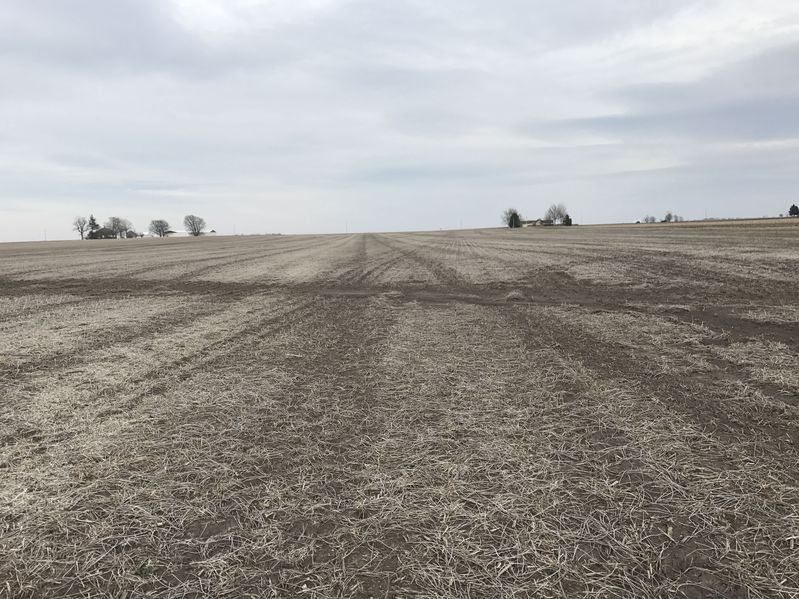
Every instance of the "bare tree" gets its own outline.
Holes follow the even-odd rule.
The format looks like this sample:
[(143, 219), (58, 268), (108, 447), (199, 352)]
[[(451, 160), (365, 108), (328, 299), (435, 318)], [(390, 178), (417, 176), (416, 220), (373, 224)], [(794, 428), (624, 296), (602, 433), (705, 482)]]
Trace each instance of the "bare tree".
[(670, 212), (667, 212), (662, 222), (669, 223), (674, 219), (674, 215)]
[(84, 239), (84, 235), (88, 228), (88, 221), (84, 216), (79, 216), (74, 219), (73, 224), (73, 229), (79, 233), (82, 241)]
[(111, 230), (115, 237), (119, 237), (121, 229), (121, 221), (124, 220), (119, 217), (110, 217), (105, 223), (105, 228)]
[(502, 219), (503, 224), (504, 224), (510, 228), (517, 228), (521, 227), (522, 215), (514, 208), (509, 208), (503, 212)]
[(193, 215), (188, 215), (184, 217), (184, 226), (187, 232), (194, 236), (199, 236), (202, 232), (206, 225), (205, 221), (200, 217)]
[(560, 203), (558, 204), (552, 204), (547, 210), (544, 217), (545, 220), (551, 220), (553, 223), (562, 222), (567, 215), (567, 210), (564, 204)]
[(644, 217), (643, 222), (647, 224), (652, 224), (657, 222), (657, 221), (656, 217), (648, 215)]
[(128, 232), (133, 230), (130, 222), (126, 219), (118, 217), (110, 217), (106, 222), (105, 227), (111, 230), (117, 238), (125, 238)]
[(169, 224), (165, 219), (152, 220), (149, 226), (149, 230), (153, 235), (157, 235), (160, 237), (164, 237), (169, 230)]

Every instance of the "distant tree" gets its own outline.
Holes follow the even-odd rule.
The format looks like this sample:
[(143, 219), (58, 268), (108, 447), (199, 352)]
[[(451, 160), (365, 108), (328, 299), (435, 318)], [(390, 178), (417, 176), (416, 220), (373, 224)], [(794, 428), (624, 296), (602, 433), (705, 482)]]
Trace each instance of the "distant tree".
[(128, 232), (133, 230), (130, 222), (126, 219), (118, 217), (110, 217), (106, 222), (105, 227), (109, 229), (114, 233), (115, 237), (121, 238), (125, 238)]
[(511, 228), (520, 228), (522, 223), (522, 217), (520, 213), (514, 208), (510, 208), (505, 210), (502, 216), (502, 223)]
[(188, 215), (184, 217), (184, 226), (187, 232), (194, 236), (199, 236), (202, 232), (206, 225), (205, 221), (200, 217), (193, 215)]
[(667, 212), (662, 221), (662, 222), (667, 223), (671, 223), (674, 217), (674, 216), (671, 212)]
[(562, 222), (567, 214), (567, 210), (564, 204), (560, 203), (558, 204), (552, 204), (547, 210), (544, 216), (544, 220), (550, 220), (554, 223)]
[(88, 226), (88, 221), (84, 216), (79, 216), (74, 219), (73, 224), (73, 229), (79, 233), (82, 241), (84, 239), (84, 235), (87, 230)]
[(566, 213), (562, 220), (562, 225), (567, 226), (572, 226), (572, 221), (571, 217), (567, 214)]
[(799, 208), (796, 204), (792, 204), (794, 205), (791, 205), (788, 212), (789, 216), (794, 217), (795, 217), (799, 216)]
[(149, 226), (149, 230), (153, 235), (157, 235), (160, 237), (164, 237), (169, 230), (169, 224), (165, 219), (152, 220)]
[(648, 215), (644, 217), (643, 222), (647, 224), (652, 224), (657, 222), (657, 219), (653, 216)]
[(87, 239), (94, 239), (97, 237), (96, 233), (100, 226), (95, 219), (94, 215), (90, 215), (88, 222), (88, 232), (86, 236)]
[(118, 238), (121, 227), (121, 217), (111, 217), (105, 221), (105, 227), (113, 232), (116, 237)]

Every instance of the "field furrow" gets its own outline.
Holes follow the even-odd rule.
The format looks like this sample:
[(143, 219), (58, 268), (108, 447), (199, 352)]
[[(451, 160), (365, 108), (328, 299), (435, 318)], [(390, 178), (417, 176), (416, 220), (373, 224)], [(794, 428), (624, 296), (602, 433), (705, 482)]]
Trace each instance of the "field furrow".
[(799, 596), (799, 316), (799, 230), (786, 218), (783, 225), (587, 227), (320, 236), (223, 237), (4, 245), (0, 254), (0, 598), (143, 597), (436, 597), (791, 598)]

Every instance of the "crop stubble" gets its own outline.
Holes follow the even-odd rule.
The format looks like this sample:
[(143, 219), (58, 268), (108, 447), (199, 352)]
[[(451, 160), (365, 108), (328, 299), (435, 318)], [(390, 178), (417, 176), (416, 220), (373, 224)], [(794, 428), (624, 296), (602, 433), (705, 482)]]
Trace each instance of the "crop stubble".
[(799, 391), (797, 343), (797, 227), (752, 223), (738, 227), (588, 227), (334, 236), (214, 238), (5, 245), (0, 252), (0, 596), (345, 597), (791, 597), (799, 595)]

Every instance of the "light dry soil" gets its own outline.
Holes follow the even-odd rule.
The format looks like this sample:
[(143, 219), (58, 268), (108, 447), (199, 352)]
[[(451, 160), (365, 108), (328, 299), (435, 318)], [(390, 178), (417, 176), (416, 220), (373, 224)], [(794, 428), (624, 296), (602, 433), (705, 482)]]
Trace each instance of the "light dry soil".
[(787, 221), (720, 226), (586, 227), (333, 236), (249, 237), (12, 244), (0, 245), (0, 597), (497, 597), (756, 598), (799, 597), (799, 226)]

